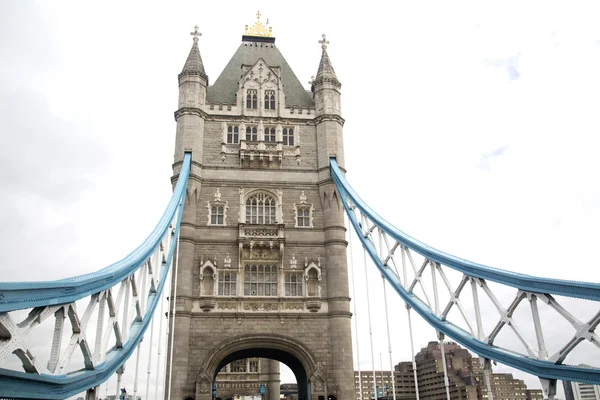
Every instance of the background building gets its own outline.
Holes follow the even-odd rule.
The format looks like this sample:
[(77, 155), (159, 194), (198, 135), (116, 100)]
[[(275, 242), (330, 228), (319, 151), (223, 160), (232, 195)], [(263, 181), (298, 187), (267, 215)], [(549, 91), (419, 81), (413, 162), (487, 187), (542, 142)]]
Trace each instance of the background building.
[[(488, 400), (487, 388), (479, 359), (472, 357), (469, 351), (452, 342), (448, 342), (444, 344), (450, 395), (451, 400)], [(437, 342), (431, 342), (415, 356), (417, 371), (417, 381), (420, 400), (447, 400), (441, 345)], [(494, 400), (543, 400), (542, 390), (529, 390), (523, 381), (513, 378), (512, 374), (500, 373), (491, 373), (491, 384)], [(412, 362), (404, 361), (396, 365), (394, 369), (394, 384), (396, 392), (396, 399), (403, 400), (416, 400), (416, 387)], [(360, 398), (358, 372), (355, 370), (355, 380), (356, 400), (362, 400), (373, 399), (373, 371), (361, 371), (363, 396)], [(386, 387), (390, 390), (379, 391), (377, 398), (392, 399), (393, 395), (391, 390), (392, 384), (390, 371), (375, 371), (376, 378), (378, 387)], [(574, 400), (588, 400), (588, 398), (579, 398)]]
[(563, 384), (565, 395), (566, 400), (600, 400), (600, 386), (596, 385), (592, 385), (575, 382), (563, 381)]
[(247, 396), (260, 395), (260, 390), (262, 384), (265, 392), (265, 398), (269, 398), (269, 388), (274, 387), (278, 388), (280, 383), (279, 370), (279, 362), (274, 360), (259, 358), (246, 358), (237, 360), (224, 366), (217, 375), (216, 379), (217, 395), (217, 399), (226, 400), (236, 399), (236, 396)]

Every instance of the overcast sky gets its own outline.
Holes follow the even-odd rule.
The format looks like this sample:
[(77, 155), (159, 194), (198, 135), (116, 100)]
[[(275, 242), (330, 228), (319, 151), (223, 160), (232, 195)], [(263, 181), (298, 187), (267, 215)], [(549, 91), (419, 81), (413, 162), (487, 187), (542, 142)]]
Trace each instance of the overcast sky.
[[(559, 278), (599, 281), (596, 246), (600, 235), (600, 191), (598, 147), (600, 96), (600, 26), (597, 22), (598, 6), (595, 2), (502, 1), (494, 2), (441, 1), (344, 3), (322, 2), (155, 2), (1, 1), (0, 6), (0, 155), (2, 280), (54, 279), (96, 270), (126, 255), (154, 226), (169, 198), (179, 74), (191, 45), (190, 32), (197, 23), (202, 33), (200, 48), (209, 81), (213, 83), (239, 45), (244, 25), (253, 23), (258, 8), (269, 21), (279, 48), (305, 87), (319, 65), (321, 33), (327, 33), (329, 54), (341, 83), (346, 159), (349, 181), (365, 200), (398, 228), (432, 246), (467, 259), (505, 269)], [(394, 297), (394, 362), (410, 359), (404, 310)], [(371, 366), (364, 312), (359, 308), (362, 368)], [(435, 339), (433, 330), (416, 321), (417, 347)], [(375, 354), (382, 353), (387, 369), (385, 336), (379, 338)], [(376, 335), (386, 330), (380, 310), (373, 313), (379, 325)], [(532, 387), (539, 387), (536, 378), (516, 373)], [(356, 299), (364, 298), (364, 288), (357, 287)], [(597, 311), (597, 305), (584, 305), (587, 310)]]

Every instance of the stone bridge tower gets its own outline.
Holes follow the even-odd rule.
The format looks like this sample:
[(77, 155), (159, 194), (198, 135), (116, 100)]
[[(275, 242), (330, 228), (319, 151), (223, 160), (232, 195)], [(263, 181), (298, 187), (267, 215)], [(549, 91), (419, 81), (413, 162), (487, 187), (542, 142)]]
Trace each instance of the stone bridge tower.
[[(344, 164), (340, 85), (328, 55), (325, 34), (320, 42), (322, 53), (316, 76), (312, 78), (310, 90), (304, 88), (276, 46), (271, 30), (262, 24), (259, 20), (242, 35), (242, 42), (216, 81), (210, 86), (199, 51), (197, 27), (193, 33), (193, 45), (179, 78), (179, 102), (175, 117), (177, 123), (173, 182), (177, 180), (184, 152), (192, 152), (192, 168), (181, 229), (177, 286), (171, 390), (173, 399), (210, 400), (217, 373), (226, 365), (237, 360), (253, 357), (282, 361), (293, 370), (297, 378), (300, 399), (354, 399), (354, 390), (345, 231), (342, 206), (329, 172), (329, 159), (334, 156), (343, 169)], [(277, 385), (270, 385), (266, 398), (273, 400), (279, 398)], [(278, 367), (278, 363), (268, 363), (272, 370)]]

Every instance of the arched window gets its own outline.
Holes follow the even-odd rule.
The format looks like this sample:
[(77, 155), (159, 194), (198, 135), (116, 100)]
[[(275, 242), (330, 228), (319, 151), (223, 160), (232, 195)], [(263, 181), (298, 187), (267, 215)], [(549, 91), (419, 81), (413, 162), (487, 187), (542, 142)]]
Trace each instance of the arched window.
[(277, 296), (277, 269), (276, 265), (266, 264), (267, 265), (259, 264), (246, 264), (244, 268), (244, 295), (249, 296)]
[(292, 146), (294, 145), (294, 132), (293, 128), (283, 128), (283, 145), (287, 145)]
[(269, 109), (274, 110), (275, 108), (275, 92), (272, 90), (267, 90), (265, 91), (264, 102), (264, 107), (267, 111)]
[(260, 193), (249, 197), (246, 201), (246, 223), (251, 224), (276, 224), (276, 202), (274, 198), (264, 193)]
[(308, 273), (307, 291), (307, 295), (310, 296), (318, 296), (318, 274), (315, 268), (311, 268)]
[(247, 90), (246, 104), (246, 108), (252, 109), (256, 109), (257, 107), (257, 90), (256, 90), (251, 89)]
[(246, 141), (256, 141), (258, 140), (257, 133), (257, 128), (255, 127), (247, 127), (246, 130)]
[(264, 133), (264, 138), (265, 142), (275, 142), (276, 140), (276, 132), (275, 128), (265, 128)]

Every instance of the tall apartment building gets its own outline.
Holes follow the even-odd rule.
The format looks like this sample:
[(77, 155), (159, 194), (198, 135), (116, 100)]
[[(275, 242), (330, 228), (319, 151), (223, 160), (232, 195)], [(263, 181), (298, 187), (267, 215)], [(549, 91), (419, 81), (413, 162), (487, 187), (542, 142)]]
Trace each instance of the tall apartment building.
[[(394, 375), (394, 383), (397, 400), (416, 400), (416, 390), (418, 386), (420, 400), (447, 400), (441, 347), (438, 342), (431, 342), (414, 357), (417, 366), (417, 386), (415, 383), (412, 362), (401, 362), (395, 366)], [(479, 359), (472, 357), (470, 353), (455, 343), (444, 343), (444, 351), (446, 360), (450, 400), (488, 400), (487, 388)], [(491, 373), (491, 385), (493, 392), (494, 400), (543, 400), (542, 390), (529, 390), (522, 380), (514, 379), (512, 374), (499, 374)], [(363, 398), (359, 396), (358, 375), (355, 371), (356, 400), (373, 399), (373, 372), (363, 371), (361, 375), (363, 387)], [(384, 386), (387, 379), (391, 384), (391, 375), (389, 371), (376, 371), (376, 377), (379, 386), (379, 377), (383, 376), (382, 381)], [(380, 393), (378, 397), (387, 400), (393, 398), (392, 391)], [(587, 399), (573, 399), (577, 400), (589, 400)]]
[(581, 383), (575, 382), (563, 381), (563, 385), (565, 393), (566, 400), (600, 400), (600, 386)]

